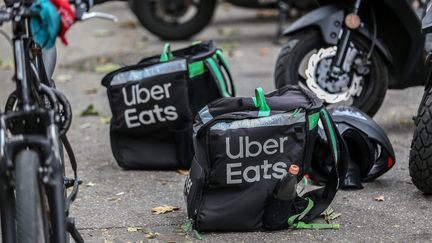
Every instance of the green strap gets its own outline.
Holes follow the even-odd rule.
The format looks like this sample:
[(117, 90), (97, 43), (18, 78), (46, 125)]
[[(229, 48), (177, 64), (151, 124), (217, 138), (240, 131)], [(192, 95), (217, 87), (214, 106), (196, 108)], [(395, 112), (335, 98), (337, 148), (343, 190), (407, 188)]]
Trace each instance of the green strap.
[(262, 117), (267, 116), (271, 115), (270, 114), (271, 109), (270, 108), (266, 102), (266, 101), (263, 89), (260, 87), (259, 87), (255, 89), (255, 96), (253, 99), (255, 106), (259, 108), (259, 111), (258, 116)]
[(317, 125), (319, 120), (320, 113), (319, 112), (315, 112), (317, 113), (314, 113), (308, 116), (308, 120), (309, 130), (313, 130)]
[(207, 58), (206, 61), (209, 64), (208, 68), (213, 72), (216, 77), (215, 77), (217, 80), (223, 96), (226, 97), (230, 97), (232, 96), (228, 93), (226, 85), (225, 80), (218, 66), (213, 58)]
[[(337, 224), (309, 224), (305, 223), (302, 221), (300, 221), (305, 215), (311, 211), (314, 206), (314, 202), (309, 198), (305, 198), (308, 200), (308, 204), (304, 211), (298, 214), (291, 216), (288, 220), (288, 225), (290, 228), (299, 229), (339, 229), (341, 225)], [(297, 219), (298, 221), (299, 222), (295, 223), (294, 223)]]
[(295, 228), (298, 229), (340, 229), (340, 224), (307, 224), (301, 221), (296, 224), (295, 223)]
[(322, 115), (323, 114), (325, 121), (325, 125), (327, 128), (330, 134), (331, 143), (333, 150), (334, 158), (336, 163), (334, 164), (338, 164), (339, 160), (338, 155), (338, 151), (336, 137), (334, 130), (334, 129), (330, 120), (328, 113), (324, 107), (321, 111)]
[[(215, 53), (215, 55), (213, 55), (213, 57), (216, 61), (217, 59), (221, 65), (225, 70), (226, 73), (228, 77), (231, 88), (231, 96), (235, 97), (236, 89), (232, 79), (231, 70), (230, 66), (227, 60), (227, 59), (223, 53), (223, 51), (219, 49), (217, 49)], [(227, 82), (226, 82), (227, 84), (229, 83)]]
[(171, 48), (169, 43), (165, 43), (163, 49), (163, 51), (161, 55), (160, 60), (162, 62), (166, 62), (174, 59), (174, 57), (171, 51)]
[(230, 66), (225, 56), (221, 50), (219, 49), (217, 50), (216, 51), (216, 55), (219, 60), (229, 69), (230, 69)]
[(198, 61), (193, 63), (192, 63), (188, 65), (189, 69), (189, 78), (192, 78), (200, 75), (204, 73), (205, 71), (205, 65), (203, 61)]

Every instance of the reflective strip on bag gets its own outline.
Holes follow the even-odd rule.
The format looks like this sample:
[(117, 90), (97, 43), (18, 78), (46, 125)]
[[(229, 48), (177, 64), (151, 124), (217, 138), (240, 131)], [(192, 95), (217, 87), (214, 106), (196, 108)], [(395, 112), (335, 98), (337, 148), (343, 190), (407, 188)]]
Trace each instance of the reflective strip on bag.
[(111, 86), (123, 84), (130, 82), (140, 81), (141, 80), (152, 77), (176, 72), (187, 71), (187, 65), (186, 60), (177, 60), (171, 62), (163, 63), (155, 65), (149, 67), (145, 67), (140, 70), (133, 70), (120, 73), (115, 75), (112, 79), (110, 84)]

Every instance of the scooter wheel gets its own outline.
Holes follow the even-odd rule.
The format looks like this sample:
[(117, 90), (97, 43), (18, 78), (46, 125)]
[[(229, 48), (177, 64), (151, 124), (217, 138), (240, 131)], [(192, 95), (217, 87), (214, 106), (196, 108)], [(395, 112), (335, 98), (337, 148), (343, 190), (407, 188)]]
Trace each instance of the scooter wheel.
[(418, 189), (426, 194), (432, 194), (432, 115), (432, 92), (430, 88), (425, 94), (420, 105), (417, 118), (415, 120), (415, 129), (413, 139), (411, 146), (409, 164), (409, 172), (413, 183)]
[(192, 17), (184, 22), (178, 23), (172, 23), (165, 20), (169, 19), (173, 16), (167, 16), (163, 18), (157, 15), (161, 13), (156, 8), (157, 1), (147, 0), (129, 0), (129, 6), (140, 22), (146, 29), (163, 40), (185, 40), (190, 38), (201, 31), (211, 22), (216, 6), (216, 0), (201, 0), (196, 7), (196, 11)]
[[(358, 69), (354, 69), (356, 65), (351, 65), (352, 71), (343, 73), (346, 80), (326, 81), (330, 79), (323, 77), (322, 73), (330, 67), (332, 56), (336, 51), (336, 47), (329, 45), (324, 41), (320, 32), (314, 29), (308, 29), (289, 36), (287, 44), (283, 47), (278, 57), (275, 70), (275, 84), (278, 89), (286, 84), (299, 85), (312, 91), (318, 95), (318, 97), (326, 101), (326, 105), (342, 104), (345, 105), (352, 105), (372, 116), (378, 111), (384, 100), (386, 94), (389, 78), (387, 65), (378, 51), (373, 52), (369, 60), (370, 64), (364, 65), (369, 70), (367, 74), (357, 75), (357, 77), (351, 76), (353, 73), (357, 74)], [(364, 38), (358, 35), (353, 35), (352, 40), (352, 45), (357, 50), (359, 55), (363, 53), (368, 53), (370, 49), (370, 43)], [(339, 90), (328, 90), (334, 84), (338, 85)], [(355, 77), (360, 85), (355, 85), (354, 81)], [(344, 97), (338, 101), (332, 97)]]

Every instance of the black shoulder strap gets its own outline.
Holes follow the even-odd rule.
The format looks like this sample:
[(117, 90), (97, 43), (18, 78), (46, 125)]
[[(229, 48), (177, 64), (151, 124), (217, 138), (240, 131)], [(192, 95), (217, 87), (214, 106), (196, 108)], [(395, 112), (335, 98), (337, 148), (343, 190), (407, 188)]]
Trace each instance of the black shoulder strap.
[(331, 150), (333, 165), (330, 171), (329, 177), (324, 187), (320, 189), (312, 191), (304, 195), (303, 197), (312, 200), (314, 205), (312, 209), (300, 220), (307, 223), (318, 217), (322, 212), (326, 210), (333, 200), (334, 197), (340, 186), (340, 181), (344, 176), (348, 158), (347, 148), (326, 109), (324, 107), (320, 112), (320, 119), (324, 128), (328, 143)]

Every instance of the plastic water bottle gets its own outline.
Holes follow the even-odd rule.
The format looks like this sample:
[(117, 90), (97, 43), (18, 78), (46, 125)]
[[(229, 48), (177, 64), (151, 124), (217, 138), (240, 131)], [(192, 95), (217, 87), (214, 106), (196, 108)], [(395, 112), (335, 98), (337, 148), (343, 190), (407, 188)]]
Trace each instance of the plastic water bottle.
[(299, 172), (299, 167), (296, 165), (291, 165), (288, 170), (288, 171), (287, 175), (280, 180), (277, 185), (274, 192), (275, 193), (275, 197), (281, 200), (287, 201), (289, 200), (293, 200), (297, 195), (296, 186), (297, 188), (297, 176)]

